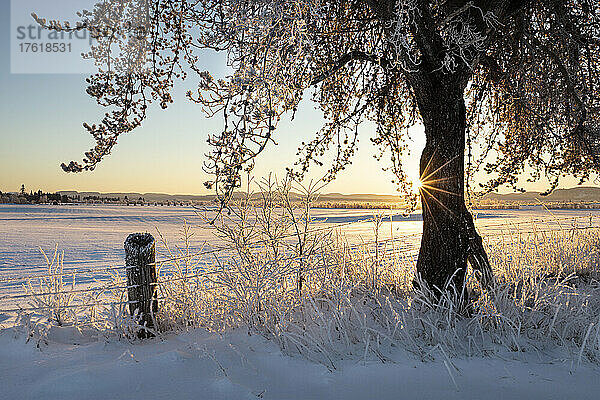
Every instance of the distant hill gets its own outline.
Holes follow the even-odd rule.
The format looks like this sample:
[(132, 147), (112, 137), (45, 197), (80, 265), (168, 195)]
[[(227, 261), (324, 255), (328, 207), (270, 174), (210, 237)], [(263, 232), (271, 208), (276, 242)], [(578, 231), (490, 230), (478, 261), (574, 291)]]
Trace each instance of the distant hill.
[[(600, 202), (600, 187), (585, 187), (581, 186), (567, 189), (558, 189), (547, 196), (542, 196), (540, 192), (513, 193), (507, 194), (490, 193), (481, 198), (485, 201), (504, 203), (517, 203), (521, 204), (563, 202)], [(61, 191), (57, 193), (71, 197), (80, 196), (82, 199), (86, 197), (117, 198), (124, 199), (126, 195), (129, 200), (134, 201), (142, 198), (147, 202), (190, 202), (209, 202), (214, 200), (214, 195), (175, 195), (160, 193), (138, 193), (134, 192), (124, 193), (107, 193), (91, 192)], [(319, 196), (318, 203), (325, 203), (403, 203), (403, 198), (399, 195), (355, 194), (327, 193)], [(292, 193), (292, 199), (300, 199), (300, 194)], [(243, 196), (243, 193), (237, 193), (235, 197)]]
[[(57, 193), (73, 198), (78, 196), (82, 199), (91, 197), (104, 198), (118, 198), (123, 199), (126, 197), (130, 200), (136, 200), (142, 198), (147, 202), (187, 201), (200, 202), (209, 202), (215, 199), (215, 195), (187, 195), (156, 193), (141, 193), (133, 192), (111, 193), (89, 192), (65, 191), (60, 191)], [(397, 195), (354, 194), (347, 195), (338, 193), (328, 193), (319, 196), (319, 202), (362, 202), (391, 203), (402, 202), (401, 196)], [(292, 200), (299, 200), (302, 196), (296, 193), (291, 193)], [(242, 193), (236, 193), (235, 197), (239, 198), (245, 194)], [(260, 195), (255, 193), (254, 198)]]
[(565, 189), (558, 189), (546, 196), (542, 196), (540, 192), (533, 192), (517, 193), (503, 194), (491, 193), (483, 196), (483, 200), (495, 201), (503, 203), (509, 202), (518, 203), (532, 203), (563, 202), (600, 202), (600, 188), (596, 187), (582, 187), (584, 186)]

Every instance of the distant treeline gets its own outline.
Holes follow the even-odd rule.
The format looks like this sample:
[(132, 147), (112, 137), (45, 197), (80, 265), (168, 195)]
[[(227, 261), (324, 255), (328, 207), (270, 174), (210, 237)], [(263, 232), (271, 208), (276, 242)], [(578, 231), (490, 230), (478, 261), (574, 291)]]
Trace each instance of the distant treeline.
[(513, 202), (509, 203), (485, 201), (480, 203), (476, 202), (472, 206), (473, 209), (484, 210), (497, 210), (518, 209), (524, 206), (542, 206), (548, 209), (600, 209), (600, 202), (579, 201), (559, 202), (527, 202), (517, 203)]
[[(143, 196), (137, 196), (130, 198), (126, 195), (122, 196), (111, 196), (71, 194), (72, 195), (59, 192), (55, 193), (43, 192), (41, 189), (36, 192), (31, 191), (27, 192), (23, 184), (20, 191), (16, 193), (15, 192), (9, 193), (0, 191), (0, 204), (101, 204), (124, 205), (144, 205), (167, 206), (186, 206), (192, 203), (189, 201), (178, 201), (174, 200), (170, 201), (147, 201)], [(205, 204), (201, 202), (194, 202), (194, 204)]]
[[(27, 204), (54, 204), (77, 203), (120, 203), (121, 201), (120, 197), (112, 197), (90, 196), (73, 195), (71, 196), (61, 193), (57, 193), (43, 192), (42, 190), (26, 192), (25, 185), (22, 185), (20, 191), (17, 193), (4, 193), (0, 191), (0, 203)], [(142, 198), (139, 200), (143, 202)]]
[(500, 203), (496, 204), (478, 204), (476, 203), (472, 205), (472, 208), (476, 210), (504, 210), (519, 209), (521, 205), (515, 204), (504, 204)]
[(50, 203), (57, 204), (73, 202), (73, 199), (68, 196), (57, 193), (46, 193), (39, 190), (36, 192), (31, 191), (27, 193), (22, 185), (20, 193), (4, 193), (0, 191), (0, 203), (7, 204), (7, 203), (18, 204), (29, 204)]
[(317, 202), (313, 204), (313, 208), (336, 209), (404, 209), (408, 206), (404, 203), (400, 202), (393, 203), (389, 202), (351, 202), (345, 201), (341, 202), (331, 201), (326, 201), (324, 202)]
[(578, 203), (572, 202), (559, 202), (557, 203), (551, 203), (544, 205), (549, 209), (600, 209), (600, 203), (576, 202)]

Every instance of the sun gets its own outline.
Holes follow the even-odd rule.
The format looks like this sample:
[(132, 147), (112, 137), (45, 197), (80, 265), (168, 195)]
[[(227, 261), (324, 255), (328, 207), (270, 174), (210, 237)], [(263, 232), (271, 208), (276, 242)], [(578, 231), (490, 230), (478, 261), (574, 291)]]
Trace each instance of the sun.
[(424, 183), (420, 180), (422, 179), (415, 179), (417, 180), (413, 181), (413, 185), (414, 189), (416, 192), (420, 192), (424, 185)]

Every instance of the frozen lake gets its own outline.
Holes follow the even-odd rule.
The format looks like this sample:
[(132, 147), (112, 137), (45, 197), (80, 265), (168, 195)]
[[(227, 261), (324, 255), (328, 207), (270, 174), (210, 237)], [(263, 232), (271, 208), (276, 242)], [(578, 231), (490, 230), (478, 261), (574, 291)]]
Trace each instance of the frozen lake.
[[(45, 261), (39, 250), (41, 248), (51, 255), (55, 247), (64, 252), (65, 269), (124, 265), (123, 243), (128, 234), (136, 232), (149, 232), (156, 235), (158, 229), (172, 246), (181, 244), (184, 221), (190, 226), (194, 235), (192, 239), (192, 250), (216, 248), (220, 244), (193, 208), (187, 207), (119, 206), (91, 205), (0, 205), (0, 294), (7, 285), (1, 282), (3, 278), (14, 275), (44, 273)], [(556, 225), (565, 222), (563, 218), (593, 216), (588, 220), (582, 217), (581, 224), (600, 223), (600, 210), (546, 210), (541, 207), (528, 207), (517, 210), (489, 210), (476, 212), (477, 224), (483, 234), (491, 234), (508, 226), (533, 220), (544, 220), (546, 224)], [(313, 228), (336, 226), (350, 244), (370, 241), (374, 238), (373, 210), (315, 209), (312, 214), (315, 220)], [(391, 225), (389, 221), (390, 210), (383, 211), (389, 218), (380, 228), (380, 239), (403, 237), (406, 248), (417, 249), (421, 227), (421, 214), (416, 213), (408, 217), (394, 215)], [(163, 247), (157, 244), (157, 259), (166, 258)]]

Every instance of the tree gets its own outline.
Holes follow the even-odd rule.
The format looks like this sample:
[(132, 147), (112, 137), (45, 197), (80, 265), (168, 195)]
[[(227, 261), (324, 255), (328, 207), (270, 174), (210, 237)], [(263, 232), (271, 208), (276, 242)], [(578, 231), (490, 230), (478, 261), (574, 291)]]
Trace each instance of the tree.
[[(283, 114), (295, 112), (301, 99), (311, 94), (327, 121), (313, 140), (300, 146), (298, 163), (289, 171), (300, 180), (312, 163), (321, 163), (328, 150), (335, 158), (326, 179), (331, 179), (349, 163), (356, 148), (359, 123), (369, 120), (377, 123), (373, 143), (391, 156), (389, 166), (401, 191), (410, 188), (402, 164), (408, 128), (422, 122), (427, 142), (420, 163), (423, 236), (416, 270), (428, 284), (443, 290), (447, 282), (462, 287), (468, 261), (483, 273), (484, 282), (491, 281), (489, 262), (465, 202), (465, 178), (481, 167), (491, 175), (484, 188), (489, 191), (506, 184), (518, 189), (518, 178), (527, 168), (533, 180), (548, 176), (553, 190), (563, 175), (571, 174), (584, 181), (599, 170), (600, 104), (600, 3), (594, 0), (197, 0), (132, 0), (98, 3), (92, 12), (83, 12), (76, 27), (34, 17), (45, 26), (59, 30), (88, 29), (98, 42), (88, 56), (101, 65), (100, 71), (89, 78), (87, 92), (110, 111), (98, 125), (83, 124), (97, 143), (85, 156), (83, 163), (62, 164), (66, 172), (92, 171), (117, 143), (117, 138), (140, 125), (152, 100), (167, 108), (175, 80), (193, 77), (199, 85), (187, 95), (210, 115), (224, 115), (225, 128), (209, 137), (210, 151), (206, 168), (215, 178), (206, 185), (213, 188), (225, 204), (241, 181), (241, 174), (274, 138), (277, 124)], [(201, 68), (202, 58), (209, 50), (225, 52), (232, 74), (219, 80)], [(116, 42), (121, 46), (121, 52), (112, 52)]]

